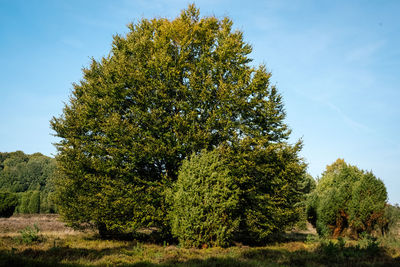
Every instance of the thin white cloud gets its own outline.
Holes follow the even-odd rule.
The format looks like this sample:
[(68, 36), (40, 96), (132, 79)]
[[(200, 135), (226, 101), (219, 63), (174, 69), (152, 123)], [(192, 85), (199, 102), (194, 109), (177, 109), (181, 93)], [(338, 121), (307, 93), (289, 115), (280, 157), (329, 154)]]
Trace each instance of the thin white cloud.
[(356, 48), (356, 49), (351, 50), (345, 57), (347, 62), (362, 61), (368, 60), (375, 54), (384, 46), (385, 42), (385, 41), (382, 40), (377, 42), (367, 44)]
[(81, 41), (75, 38), (71, 37), (64, 37), (59, 41), (64, 44), (73, 48), (78, 49), (82, 48), (84, 47), (84, 43)]
[(356, 130), (361, 130), (367, 132), (372, 132), (372, 130), (368, 127), (365, 125), (361, 123), (356, 121), (342, 111), (339, 107), (334, 104), (330, 102), (324, 102), (329, 108), (337, 112), (346, 124), (350, 126), (352, 128)]

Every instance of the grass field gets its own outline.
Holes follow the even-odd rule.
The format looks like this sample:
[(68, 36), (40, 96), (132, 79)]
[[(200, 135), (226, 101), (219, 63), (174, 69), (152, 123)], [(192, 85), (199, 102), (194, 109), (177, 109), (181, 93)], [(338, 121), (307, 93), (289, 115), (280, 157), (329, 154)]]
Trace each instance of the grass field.
[[(379, 243), (373, 240), (363, 240), (359, 242), (339, 240), (320, 240), (313, 231), (295, 232), (288, 233), (277, 243), (261, 247), (251, 247), (238, 244), (234, 247), (226, 248), (184, 249), (175, 245), (163, 244), (154, 244), (136, 241), (100, 240), (94, 232), (88, 231), (83, 233), (75, 231), (64, 226), (58, 219), (57, 215), (23, 215), (0, 220), (0, 266), (144, 266), (400, 266), (400, 242), (396, 236), (382, 240)], [(36, 235), (38, 241), (24, 240), (20, 231), (28, 226), (33, 228), (33, 224), (37, 225), (40, 230)]]

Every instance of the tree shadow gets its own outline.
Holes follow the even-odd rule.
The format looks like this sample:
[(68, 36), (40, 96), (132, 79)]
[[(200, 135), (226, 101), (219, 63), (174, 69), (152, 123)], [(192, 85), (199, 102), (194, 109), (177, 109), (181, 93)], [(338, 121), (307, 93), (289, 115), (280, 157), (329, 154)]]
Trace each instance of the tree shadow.
[(300, 250), (291, 251), (284, 249), (256, 248), (256, 249), (246, 251), (241, 254), (241, 258), (252, 260), (258, 262), (274, 263), (286, 266), (358, 266), (400, 266), (400, 258), (392, 258), (387, 252), (385, 248), (379, 247), (373, 247), (361, 248), (357, 246), (346, 247), (330, 242), (319, 244), (319, 246), (314, 251)]
[[(198, 258), (188, 259), (179, 256), (179, 253), (169, 258), (166, 254), (162, 256), (161, 263), (158, 264), (144, 261), (133, 263), (121, 263), (121, 266), (148, 266), (152, 267), (159, 266), (192, 266), (196, 267), (213, 266), (241, 266), (245, 267), (260, 266), (400, 266), (400, 258), (393, 258), (387, 254), (385, 249), (380, 247), (374, 247), (360, 248), (359, 246), (351, 247), (342, 246), (335, 243), (323, 243), (314, 250), (299, 249), (291, 251), (283, 247), (274, 247), (270, 248), (260, 247), (256, 247), (238, 248), (234, 254), (224, 254), (220, 256), (203, 259)], [(20, 251), (0, 250), (0, 266), (90, 266), (90, 264), (79, 264), (79, 262), (95, 262), (105, 257), (115, 255), (116, 258), (126, 255), (136, 255), (135, 249), (139, 249), (131, 244), (110, 248), (98, 249), (70, 248), (66, 246), (51, 248), (47, 250), (42, 250), (28, 249)], [(66, 265), (65, 261), (78, 262)], [(142, 248), (142, 253), (147, 253), (146, 248)], [(117, 264), (110, 261), (109, 265), (115, 266)]]
[(113, 240), (135, 242), (154, 244), (162, 245), (167, 242), (170, 244), (178, 244), (177, 239), (173, 238), (170, 234), (163, 234), (163, 232), (156, 228), (147, 228), (137, 231), (130, 231), (124, 232), (112, 231), (108, 231), (102, 234), (96, 233), (94, 235), (85, 237), (85, 239), (90, 240)]
[(121, 250), (128, 249), (132, 249), (132, 245), (125, 245), (111, 248), (97, 249), (75, 248), (71, 248), (67, 246), (53, 247), (47, 250), (33, 249), (29, 248), (22, 251), (10, 250), (12, 251), (4, 250), (0, 250), (0, 266), (86, 266), (88, 265), (74, 264), (69, 264), (61, 262), (66, 260), (71, 261), (78, 261), (83, 259), (86, 261), (95, 261), (104, 257), (105, 256), (114, 254)]
[(249, 237), (244, 234), (241, 234), (236, 237), (234, 243), (235, 244), (240, 246), (243, 245), (251, 247), (258, 247), (271, 245), (279, 243), (302, 242), (306, 242), (309, 238), (310, 237), (316, 237), (317, 235), (311, 233), (291, 232), (280, 232), (278, 233), (272, 234), (268, 239), (262, 240), (258, 240), (258, 241), (254, 238)]
[(293, 232), (288, 232), (280, 233), (280, 234), (276, 236), (275, 241), (280, 243), (297, 242), (303, 242), (307, 241), (310, 236), (312, 236), (316, 237), (318, 235), (307, 233), (295, 232), (291, 231)]

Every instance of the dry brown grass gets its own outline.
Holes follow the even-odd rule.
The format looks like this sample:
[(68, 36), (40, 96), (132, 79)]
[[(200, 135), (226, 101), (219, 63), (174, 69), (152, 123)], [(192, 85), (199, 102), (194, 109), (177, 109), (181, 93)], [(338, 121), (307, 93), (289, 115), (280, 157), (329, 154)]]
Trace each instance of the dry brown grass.
[(55, 214), (20, 214), (18, 215), (14, 215), (9, 218), (0, 218), (0, 237), (5, 237), (7, 236), (12, 237), (18, 235), (20, 231), (29, 226), (36, 224), (39, 228), (41, 233), (46, 235), (53, 236), (78, 235), (82, 233), (71, 228), (66, 226), (64, 222), (61, 221), (59, 215)]
[[(133, 240), (129, 241), (117, 240), (101, 240), (93, 231), (81, 232), (75, 231), (65, 225), (60, 219), (58, 215), (20, 215), (5, 219), (0, 219), (0, 266), (59, 266), (65, 264), (72, 266), (114, 266), (121, 265), (156, 266), (160, 265), (165, 266), (242, 266), (246, 267), (253, 266), (358, 266), (384, 266), (400, 264), (399, 250), (394, 250), (387, 253), (385, 249), (380, 249), (373, 254), (366, 250), (349, 243), (344, 248), (334, 245), (323, 246), (320, 241), (305, 240), (307, 236), (314, 236), (314, 229), (309, 227), (306, 231), (294, 231), (286, 233), (281, 242), (259, 247), (244, 246), (240, 244), (227, 248), (185, 249), (178, 246), (165, 244), (164, 246)], [(36, 223), (39, 226), (41, 237), (40, 241), (27, 244), (21, 241), (21, 230)]]

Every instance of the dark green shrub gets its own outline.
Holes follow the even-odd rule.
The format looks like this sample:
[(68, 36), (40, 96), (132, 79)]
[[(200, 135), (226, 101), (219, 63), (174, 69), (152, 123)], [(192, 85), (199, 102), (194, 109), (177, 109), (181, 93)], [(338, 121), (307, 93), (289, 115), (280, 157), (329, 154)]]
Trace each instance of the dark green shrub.
[(184, 160), (179, 172), (178, 179), (173, 188), (173, 192), (170, 195), (171, 211), (169, 215), (171, 221), (172, 233), (179, 241), (182, 246), (191, 246), (198, 247), (206, 245), (209, 246), (227, 246), (231, 241), (234, 234), (238, 229), (239, 220), (236, 209), (238, 202), (238, 188), (234, 183), (229, 171), (226, 166), (225, 162), (220, 157), (217, 150), (210, 152), (204, 150), (199, 154), (192, 154), (190, 160)]
[(360, 239), (358, 240), (357, 247), (358, 247), (365, 250), (370, 254), (372, 255), (378, 253), (380, 249), (379, 244), (380, 246), (380, 244), (377, 238), (368, 234), (364, 232), (364, 233), (360, 235)]
[(0, 217), (8, 217), (12, 216), (18, 204), (18, 199), (16, 195), (12, 193), (6, 192), (0, 192)]
[(384, 183), (370, 172), (366, 172), (346, 163), (341, 159), (338, 160), (327, 168), (318, 182), (316, 189), (309, 198), (307, 210), (310, 222), (315, 226), (320, 235), (337, 237), (340, 236), (348, 236), (356, 238), (363, 232), (370, 234), (379, 228), (384, 220), (387, 196), (386, 189)]
[(301, 143), (291, 146), (285, 143), (276, 144), (270, 143), (256, 143), (249, 139), (241, 141), (240, 147), (224, 147), (224, 155), (227, 159), (228, 164), (236, 183), (240, 189), (239, 202), (239, 209), (241, 213), (240, 231), (238, 236), (241, 242), (251, 244), (261, 244), (272, 240), (279, 233), (283, 232), (300, 220), (301, 213), (303, 209), (301, 203), (304, 199), (304, 188), (303, 183), (306, 176), (305, 170), (306, 166), (298, 155), (301, 148)]
[[(306, 173), (303, 178), (299, 180), (299, 185), (298, 190), (303, 193), (303, 199), (295, 206), (299, 208), (300, 208), (299, 220), (296, 222), (295, 226), (297, 229), (306, 230), (307, 228), (307, 219), (309, 215), (307, 210), (308, 198), (310, 194), (313, 190), (315, 190), (316, 185), (316, 181), (314, 179), (310, 174)], [(309, 217), (312, 217), (311, 213)]]
[(379, 223), (385, 214), (387, 195), (386, 189), (382, 181), (376, 178), (370, 171), (362, 175), (360, 180), (354, 183), (351, 201), (349, 204), (349, 220), (351, 228), (359, 233), (363, 232), (372, 233), (379, 224)]
[(323, 255), (325, 257), (332, 259), (343, 258), (343, 252), (345, 245), (345, 241), (342, 239), (338, 239), (338, 241), (336, 242), (332, 240), (326, 239), (322, 239), (319, 248), (317, 248), (321, 251), (319, 253)]
[(385, 212), (385, 221), (382, 225), (382, 234), (390, 235), (394, 235), (397, 236), (397, 232), (399, 227), (400, 219), (400, 208), (398, 204), (392, 205), (388, 204), (386, 207)]

